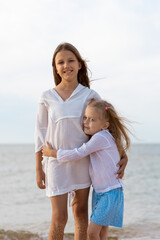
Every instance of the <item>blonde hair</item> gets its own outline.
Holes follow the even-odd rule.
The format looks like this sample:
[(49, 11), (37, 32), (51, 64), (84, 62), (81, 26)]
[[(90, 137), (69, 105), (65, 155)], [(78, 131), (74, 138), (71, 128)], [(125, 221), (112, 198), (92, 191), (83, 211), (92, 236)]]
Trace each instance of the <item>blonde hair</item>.
[(108, 129), (112, 136), (114, 137), (120, 156), (122, 156), (124, 152), (124, 150), (128, 150), (130, 146), (130, 139), (128, 135), (128, 133), (131, 131), (125, 126), (125, 122), (129, 123), (129, 121), (128, 120), (124, 118), (119, 116), (116, 111), (112, 104), (109, 103), (109, 102), (102, 100), (91, 99), (91, 100), (88, 104), (88, 106), (95, 107), (100, 110), (102, 114), (100, 117), (104, 118), (105, 120), (109, 122), (109, 125)]

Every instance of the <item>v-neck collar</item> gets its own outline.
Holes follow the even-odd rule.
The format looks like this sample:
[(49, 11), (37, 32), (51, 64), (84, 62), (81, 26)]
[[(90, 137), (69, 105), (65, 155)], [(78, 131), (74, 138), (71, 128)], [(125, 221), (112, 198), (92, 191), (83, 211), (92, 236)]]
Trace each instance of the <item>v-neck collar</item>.
[(57, 98), (62, 102), (66, 102), (72, 97), (76, 94), (81, 90), (84, 88), (86, 88), (81, 84), (79, 83), (78, 85), (74, 90), (70, 96), (65, 100), (63, 100), (63, 99), (56, 90), (52, 88), (51, 91), (55, 93), (53, 94), (56, 94)]

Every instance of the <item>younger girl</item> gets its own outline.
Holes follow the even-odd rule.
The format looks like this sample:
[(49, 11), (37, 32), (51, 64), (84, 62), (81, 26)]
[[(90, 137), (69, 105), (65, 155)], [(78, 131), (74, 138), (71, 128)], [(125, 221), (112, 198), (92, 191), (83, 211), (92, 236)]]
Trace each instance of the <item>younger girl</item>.
[(105, 101), (92, 99), (86, 107), (83, 121), (83, 125), (85, 134), (92, 136), (91, 139), (80, 147), (72, 150), (65, 150), (61, 149), (57, 150), (53, 150), (50, 144), (47, 143), (48, 147), (44, 146), (42, 152), (44, 156), (55, 157), (61, 163), (79, 160), (90, 154), (90, 163), (89, 170), (93, 188), (92, 207), (92, 212), (88, 229), (89, 240), (103, 240), (107, 239), (108, 229), (109, 225), (118, 227), (122, 227), (123, 219), (123, 185), (121, 179), (117, 179), (116, 174), (118, 170), (117, 165), (123, 153), (124, 149), (128, 150), (130, 143), (127, 133), (128, 129), (125, 127), (123, 118), (119, 117), (113, 106), (109, 103)]

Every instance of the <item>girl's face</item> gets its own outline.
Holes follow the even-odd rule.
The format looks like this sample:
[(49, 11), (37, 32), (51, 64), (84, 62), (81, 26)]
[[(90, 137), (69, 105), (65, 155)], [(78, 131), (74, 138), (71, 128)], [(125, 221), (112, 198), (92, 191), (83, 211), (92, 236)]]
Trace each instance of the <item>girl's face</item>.
[(66, 50), (61, 50), (63, 51), (58, 52), (55, 58), (55, 60), (56, 70), (60, 77), (61, 77), (62, 81), (65, 81), (69, 82), (74, 81), (78, 81), (77, 76), (78, 76), (78, 72), (81, 68), (81, 64), (80, 63), (77, 59), (75, 55), (70, 51)]
[(105, 121), (107, 120), (102, 117), (102, 115), (101, 110), (100, 110), (95, 107), (87, 106), (85, 112), (83, 120), (83, 126), (85, 134), (89, 135), (93, 135), (98, 132), (102, 130), (107, 129), (109, 126), (109, 122)]

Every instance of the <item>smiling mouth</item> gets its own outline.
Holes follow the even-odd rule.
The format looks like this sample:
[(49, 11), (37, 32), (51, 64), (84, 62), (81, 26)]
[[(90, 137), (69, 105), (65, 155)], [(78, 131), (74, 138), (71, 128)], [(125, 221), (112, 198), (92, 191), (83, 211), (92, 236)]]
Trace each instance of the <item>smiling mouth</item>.
[(63, 73), (67, 73), (68, 74), (72, 73), (72, 70), (66, 70), (68, 71), (64, 71)]

